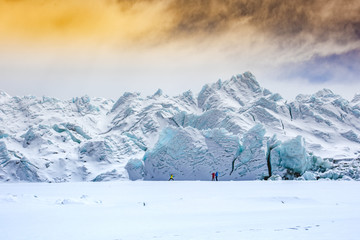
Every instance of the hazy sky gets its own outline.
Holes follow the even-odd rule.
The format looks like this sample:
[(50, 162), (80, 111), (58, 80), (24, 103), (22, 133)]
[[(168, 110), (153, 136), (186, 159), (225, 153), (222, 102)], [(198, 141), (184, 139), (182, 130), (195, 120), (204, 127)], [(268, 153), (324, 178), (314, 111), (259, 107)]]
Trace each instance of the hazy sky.
[(126, 91), (140, 92), (144, 95), (150, 95), (160, 88), (168, 95), (177, 95), (191, 88), (197, 94), (204, 84), (216, 82), (219, 78), (225, 80), (236, 74), (251, 71), (262, 86), (279, 93), (287, 99), (292, 99), (299, 93), (312, 93), (324, 87), (328, 88), (350, 100), (356, 92), (360, 94), (360, 0), (354, 0), (198, 0), (35, 0), (0, 0), (0, 89), (12, 95), (43, 95), (66, 99), (87, 94), (93, 97), (104, 97), (116, 99)]

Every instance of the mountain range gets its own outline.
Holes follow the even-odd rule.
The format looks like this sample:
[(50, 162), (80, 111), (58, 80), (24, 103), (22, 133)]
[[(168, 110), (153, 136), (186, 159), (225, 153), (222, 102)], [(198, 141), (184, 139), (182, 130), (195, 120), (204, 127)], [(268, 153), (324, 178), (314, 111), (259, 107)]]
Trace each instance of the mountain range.
[(4, 92), (0, 92), (0, 181), (34, 181), (53, 182), (76, 181), (142, 180), (167, 180), (172, 173), (176, 180), (210, 180), (212, 172), (219, 172), (220, 180), (295, 179), (313, 180), (318, 179), (360, 179), (360, 93), (349, 101), (326, 88), (311, 95), (298, 95), (294, 101), (287, 101), (278, 94), (261, 87), (252, 73), (246, 72), (228, 79), (204, 86), (198, 94), (188, 91), (178, 96), (170, 97), (159, 90), (151, 96), (144, 97), (137, 93), (125, 93), (116, 101), (102, 98), (78, 97), (68, 100), (61, 100), (54, 98), (29, 96), (13, 97)]

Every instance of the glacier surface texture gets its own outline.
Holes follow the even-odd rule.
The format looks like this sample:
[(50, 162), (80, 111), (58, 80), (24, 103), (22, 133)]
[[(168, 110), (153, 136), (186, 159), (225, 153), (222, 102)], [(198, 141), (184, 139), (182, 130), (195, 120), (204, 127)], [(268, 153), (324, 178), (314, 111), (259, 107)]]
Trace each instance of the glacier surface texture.
[(219, 172), (219, 180), (296, 179), (302, 180), (331, 179), (359, 179), (360, 165), (360, 99), (359, 94), (350, 102), (326, 88), (312, 95), (298, 95), (294, 101), (289, 102), (276, 93), (261, 87), (252, 73), (246, 72), (225, 81), (220, 80), (213, 84), (205, 85), (197, 95), (189, 91), (177, 96), (171, 97), (158, 90), (154, 95), (145, 97), (138, 93), (124, 93), (117, 101), (101, 98), (79, 97), (68, 100), (61, 100), (49, 97), (37, 97), (31, 96), (13, 97), (4, 92), (0, 92), (0, 181), (62, 182), (75, 181), (145, 180), (168, 180), (171, 173), (176, 180), (211, 180), (211, 172)]

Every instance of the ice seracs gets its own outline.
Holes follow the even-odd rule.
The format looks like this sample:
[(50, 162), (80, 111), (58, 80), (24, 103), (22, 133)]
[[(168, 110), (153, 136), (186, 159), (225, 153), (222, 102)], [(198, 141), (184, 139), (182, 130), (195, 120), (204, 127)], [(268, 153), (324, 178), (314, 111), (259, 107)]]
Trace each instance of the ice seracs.
[[(188, 91), (178, 96), (171, 97), (166, 95), (160, 89), (151, 96), (143, 97), (138, 93), (125, 93), (116, 101), (102, 98), (78, 97), (65, 101), (49, 97), (40, 98), (32, 96), (12, 97), (0, 91), (0, 181), (46, 181), (51, 182), (76, 181), (139, 180), (167, 180), (172, 173), (178, 180), (209, 180), (212, 172), (218, 171), (222, 180), (287, 179), (350, 178), (358, 178), (354, 171), (357, 171), (360, 139), (360, 94), (350, 102), (326, 88), (311, 95), (298, 95), (294, 101), (288, 102), (279, 95), (261, 87), (253, 74), (249, 72), (233, 76), (228, 80), (219, 80), (212, 84), (206, 84), (198, 94)], [(347, 172), (345, 163), (339, 160), (346, 160), (353, 169)]]

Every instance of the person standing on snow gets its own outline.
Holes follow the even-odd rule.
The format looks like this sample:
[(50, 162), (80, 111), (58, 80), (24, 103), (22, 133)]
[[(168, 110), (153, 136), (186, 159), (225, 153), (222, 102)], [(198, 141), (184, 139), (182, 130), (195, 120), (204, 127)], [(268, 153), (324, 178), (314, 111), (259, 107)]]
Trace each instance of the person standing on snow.
[(174, 178), (173, 174), (171, 174), (169, 180), (170, 182), (170, 180), (174, 181), (174, 180), (173, 176)]
[(216, 180), (215, 179), (215, 173), (213, 171), (212, 176), (212, 181)]
[(218, 172), (215, 173), (216, 181), (218, 181)]

